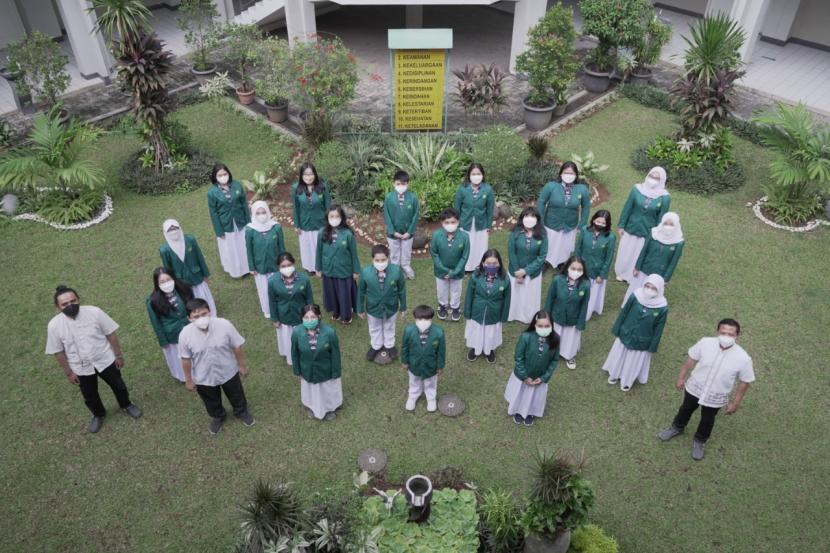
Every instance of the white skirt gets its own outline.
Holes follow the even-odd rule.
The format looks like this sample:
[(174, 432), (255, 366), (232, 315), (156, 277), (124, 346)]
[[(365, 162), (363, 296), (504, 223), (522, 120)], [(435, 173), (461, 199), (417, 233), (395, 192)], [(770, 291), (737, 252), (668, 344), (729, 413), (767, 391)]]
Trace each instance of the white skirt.
[(570, 257), (574, 250), (577, 231), (576, 229), (569, 231), (557, 231), (545, 227), (548, 241), (548, 247), (546, 261), (554, 268), (563, 263)]
[(502, 323), (482, 325), (475, 321), (467, 319), (465, 329), (465, 338), (467, 347), (474, 349), (476, 355), (487, 354), (496, 349), (502, 345)]
[(530, 415), (535, 417), (539, 417), (543, 416), (545, 410), (548, 384), (544, 383), (534, 386), (529, 386), (517, 378), (513, 372), (511, 372), (504, 394), (504, 398), (508, 403), (508, 415), (518, 414), (524, 418)]
[(315, 417), (322, 420), (327, 413), (333, 412), (342, 405), (343, 402), (341, 378), (338, 378), (315, 384), (305, 381), (301, 376), (301, 401), (304, 406), (311, 410)]
[(254, 276), (254, 280), (256, 287), (262, 311), (266, 318), (270, 318), (270, 306), (268, 294), (268, 278), (275, 273), (273, 273), (263, 274), (258, 273)]
[(630, 388), (636, 379), (643, 384), (647, 383), (651, 357), (651, 353), (647, 351), (631, 350), (625, 347), (618, 337), (614, 343), (602, 368), (602, 370), (609, 374), (609, 379), (619, 380), (621, 388)]
[(631, 294), (637, 289), (641, 287), (645, 283), (647, 276), (644, 272), (640, 271), (637, 276), (631, 275), (631, 279), (629, 281), (629, 285), (625, 294), (622, 302), (621, 307), (625, 305), (625, 303)]
[(465, 268), (466, 271), (474, 271), (480, 264), (484, 253), (488, 248), (489, 235), (486, 229), (484, 230), (476, 231), (475, 226), (475, 218), (472, 219), (470, 232), (466, 231), (470, 240), (470, 245), (469, 256)]
[(279, 354), (285, 357), (288, 365), (292, 365), (291, 352), (291, 337), (294, 327), (286, 324), (281, 324), (279, 328), (275, 329), (276, 331), (277, 345)]
[(645, 238), (632, 235), (623, 231), (618, 250), (614, 268), (616, 276), (624, 280), (628, 281), (632, 278), (634, 267), (641, 251), (645, 243)]
[(173, 378), (181, 382), (185, 382), (185, 378), (181, 364), (178, 349), (178, 344), (169, 344), (161, 348), (168, 367)]
[(225, 271), (233, 278), (239, 278), (249, 273), (244, 228), (240, 230), (233, 226), (236, 230), (232, 232), (226, 232), (223, 238), (217, 238), (218, 249), (222, 266)]
[(601, 315), (603, 311), (607, 279), (603, 279), (602, 284), (597, 284), (595, 279), (591, 279), (590, 294), (586, 317), (586, 321), (590, 319), (593, 313)]
[(564, 326), (554, 323), (554, 331), (560, 336), (559, 352), (560, 356), (567, 360), (573, 360), (581, 348), (581, 331), (574, 326)]
[(531, 279), (526, 276), (523, 283), (519, 284), (513, 276), (508, 275), (511, 285), (511, 300), (508, 318), (509, 321), (519, 321), (528, 324), (532, 320), (534, 315), (541, 309), (542, 274), (541, 273), (536, 277)]
[(203, 299), (207, 302), (212, 316), (217, 316), (217, 312), (213, 297), (207, 283), (203, 281), (201, 284), (192, 287), (192, 291), (195, 298)]
[(311, 231), (301, 230), (298, 238), (299, 244), (301, 263), (304, 270), (310, 272), (316, 272), (316, 260), (317, 244), (319, 231)]

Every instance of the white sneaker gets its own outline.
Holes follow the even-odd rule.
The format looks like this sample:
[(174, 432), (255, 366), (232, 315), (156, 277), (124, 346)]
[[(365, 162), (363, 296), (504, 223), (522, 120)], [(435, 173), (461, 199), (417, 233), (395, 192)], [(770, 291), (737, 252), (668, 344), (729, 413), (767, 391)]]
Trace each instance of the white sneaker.
[(437, 409), (437, 401), (435, 400), (428, 400), (427, 403), (427, 411), (430, 412), (435, 412)]
[(574, 359), (568, 359), (570, 360), (566, 360), (566, 365), (568, 369), (572, 370), (576, 369), (576, 363)]
[(405, 407), (407, 411), (414, 411), (416, 407), (417, 399), (411, 399), (411, 398), (407, 400)]

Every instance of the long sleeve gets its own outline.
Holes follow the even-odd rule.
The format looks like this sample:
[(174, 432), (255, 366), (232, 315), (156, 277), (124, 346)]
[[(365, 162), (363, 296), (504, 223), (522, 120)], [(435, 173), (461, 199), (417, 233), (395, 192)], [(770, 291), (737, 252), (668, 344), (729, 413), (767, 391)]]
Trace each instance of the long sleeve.
[(203, 277), (206, 278), (210, 276), (210, 274), (204, 258), (203, 253), (198, 243), (194, 238), (193, 245), (193, 251), (197, 257), (197, 261), (202, 272)]
[(543, 235), (541, 240), (542, 244), (538, 253), (527, 265), (526, 272), (534, 278), (540, 274), (544, 266), (547, 254), (548, 246), (547, 236)]
[(459, 213), (459, 217), (461, 217), (463, 204), (463, 185), (457, 189), (453, 201), (453, 208)]
[(485, 215), (486, 223), (484, 228), (489, 229), (492, 227), (495, 201), (495, 196), (491, 188), (487, 198), (485, 209)]
[(586, 194), (582, 195), (581, 206), (581, 212), (579, 224), (580, 228), (585, 226), (588, 222), (590, 211), (591, 204), (590, 201), (590, 190), (586, 188)]
[(501, 322), (507, 322), (508, 320), (511, 300), (511, 287), (508, 281), (505, 287), (503, 299), (502, 303), (501, 318), (500, 317)]
[(247, 197), (245, 188), (238, 181), (234, 181), (241, 193), (236, 196), (242, 212), (243, 213), (244, 221), (246, 225), (252, 221), (251, 216), (250, 209), (249, 205), (247, 201)]
[(542, 375), (540, 377), (543, 383), (548, 383), (554, 372), (558, 363), (559, 356), (558, 349), (552, 352), (546, 368)]
[(537, 208), (543, 221), (544, 221), (550, 192), (550, 187), (546, 184), (543, 188), (540, 194), (538, 202)]
[(577, 233), (575, 243), (575, 247), (573, 255), (580, 258), (584, 261), (583, 252), (583, 246), (582, 244), (584, 236), (589, 232), (586, 227), (582, 227)]
[(521, 268), (519, 265), (518, 256), (519, 256), (516, 237), (519, 235), (516, 231), (511, 231), (508, 238), (508, 271), (510, 275), (515, 277), (515, 272)]
[(652, 238), (648, 237), (644, 245), (641, 249), (640, 253), (635, 263), (635, 269), (639, 271), (642, 270), (642, 266), (646, 258), (651, 247), (654, 242)]
[(652, 353), (657, 352), (664, 328), (667, 320), (668, 308), (665, 308), (658, 316), (654, 328), (651, 341), (649, 345), (648, 351)]
[(282, 253), (287, 251), (285, 246), (285, 242), (284, 233), (281, 225), (276, 225), (276, 233), (277, 237), (275, 241), (276, 243), (276, 253), (278, 257)]
[(332, 329), (332, 336), (330, 340), (331, 350), (331, 373), (333, 378), (338, 378), (341, 374), (341, 353), (339, 345), (339, 339), (336, 333)]
[(578, 319), (576, 324), (576, 328), (581, 331), (585, 330), (586, 324), (587, 311), (590, 300), (590, 286), (589, 281), (585, 280), (583, 286), (582, 286), (584, 294), (581, 299), (580, 309)]
[(670, 195), (666, 194), (661, 197), (662, 201), (660, 211), (659, 211), (657, 220), (662, 222), (662, 217), (668, 212), (670, 207), (671, 199)]
[(366, 310), (366, 300), (368, 295), (367, 284), (365, 275), (361, 272), (357, 288), (356, 309), (355, 309), (358, 314), (364, 313)]
[[(280, 322), (278, 314), (278, 306), (279, 302), (276, 294), (270, 281), (269, 281), (267, 286), (269, 306), (270, 312), (270, 320), (274, 322)], [(279, 276), (274, 277), (279, 279)]]
[(299, 186), (299, 183), (294, 183), (291, 187), (290, 191), (291, 195), (293, 218), (295, 228), (299, 229), (300, 227), (299, 198), (298, 200), (297, 190)]
[(252, 272), (256, 271), (254, 260), (254, 245), (253, 243), (254, 239), (253, 230), (246, 226), (245, 233), (245, 239), (247, 254), (247, 260), (249, 271)]
[(323, 182), (323, 196), (322, 200), (324, 212), (328, 210), (331, 204), (331, 199), (329, 187), (327, 182)]
[(617, 337), (621, 336), (620, 335), (622, 324), (633, 305), (636, 300), (634, 295), (632, 294), (625, 303), (619, 313), (612, 328), (612, 334)]
[(167, 256), (163, 247), (159, 247), (159, 253), (162, 264), (163, 267), (169, 271), (172, 271), (172, 264), (168, 256)]
[(556, 281), (555, 277), (551, 280), (546, 298), (543, 307), (550, 317), (554, 316), (553, 315), (553, 311), (556, 298)]
[(451, 278), (463, 278), (464, 274), (465, 267), (469, 257), (470, 253), (470, 242), (468, 238), (464, 243), (464, 247), (463, 252), (451, 274)]
[(155, 333), (160, 346), (163, 347), (169, 344), (158, 316), (152, 306), (152, 301), (148, 298), (146, 301), (146, 306), (148, 313), (150, 323)]
[(439, 344), (437, 354), (436, 364), (436, 368), (440, 370), (445, 367), (446, 357), (446, 341), (444, 333), (442, 332), (439, 339)]
[(390, 237), (394, 237), (395, 230), (391, 211), (389, 194), (384, 198), (383, 207), (383, 215), (386, 228), (386, 235)]
[(224, 236), (225, 232), (221, 224), (218, 214), (216, 200), (209, 190), (207, 198), (208, 202), (209, 212), (213, 228), (216, 236), (220, 237)]
[(627, 198), (622, 210), (618, 223), (618, 228), (625, 230), (624, 229), (628, 222), (629, 217), (633, 206), (634, 200), (635, 189), (633, 187)]
[(353, 233), (349, 233), (349, 248), (352, 261), (352, 273), (360, 273), (361, 268), (360, 267), (359, 260), (357, 252), (357, 245), (355, 237)]
[(292, 331), (291, 342), (291, 350), (292, 368), (294, 375), (299, 376), (301, 375), (300, 366), (301, 362), (301, 358), (297, 336)]
[(400, 280), (400, 286), (398, 287), (398, 291), (399, 311), (406, 311), (407, 307), (406, 279), (401, 272), (402, 276)]
[(472, 318), (472, 312), (474, 295), (474, 291), (476, 284), (476, 277), (474, 276), (470, 278), (467, 288), (464, 303), (464, 317), (468, 320)]
[(408, 327), (404, 329), (401, 341), (401, 350), (400, 357), (401, 363), (406, 365), (410, 365), (410, 331)]
[(304, 293), (304, 297), (305, 305), (310, 305), (314, 304), (313, 293), (313, 289), (310, 278), (308, 279), (305, 288)]
[(322, 230), (318, 237), (316, 251), (315, 261), (315, 265), (316, 269), (322, 273), (323, 266), (322, 261), (322, 252), (324, 243)]
[(609, 239), (607, 247), (605, 250), (605, 256), (599, 272), (600, 276), (607, 280), (611, 262), (613, 258), (615, 250), (617, 236), (611, 231), (609, 231)]
[(523, 381), (528, 378), (527, 371), (525, 364), (526, 336), (525, 338), (526, 333), (522, 333), (517, 341), (514, 353), (514, 374), (518, 379)]
[(406, 231), (410, 236), (411, 239), (416, 232), (417, 226), (420, 216), (420, 203), (416, 197), (415, 199), (413, 212), (414, 212), (409, 225)]
[(669, 282), (677, 265), (682, 254), (685, 242), (680, 242), (676, 244), (676, 248), (667, 268), (665, 272), (664, 278), (665, 282)]
[(437, 240), (437, 234), (433, 234), (432, 238), (430, 242), (430, 252), (436, 272), (442, 275), (450, 273), (450, 269), (444, 266), (440, 258), (440, 255), (438, 251)]

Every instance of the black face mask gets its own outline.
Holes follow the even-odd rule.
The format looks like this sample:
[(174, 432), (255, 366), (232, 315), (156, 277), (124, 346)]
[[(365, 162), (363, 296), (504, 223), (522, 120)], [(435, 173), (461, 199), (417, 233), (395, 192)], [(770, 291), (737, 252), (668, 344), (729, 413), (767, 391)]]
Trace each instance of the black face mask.
[(78, 315), (80, 306), (78, 303), (73, 303), (66, 306), (62, 309), (62, 312), (69, 317), (74, 319)]
[(595, 229), (599, 231), (603, 231), (608, 227), (605, 225), (599, 225), (595, 224), (593, 225), (594, 229)]

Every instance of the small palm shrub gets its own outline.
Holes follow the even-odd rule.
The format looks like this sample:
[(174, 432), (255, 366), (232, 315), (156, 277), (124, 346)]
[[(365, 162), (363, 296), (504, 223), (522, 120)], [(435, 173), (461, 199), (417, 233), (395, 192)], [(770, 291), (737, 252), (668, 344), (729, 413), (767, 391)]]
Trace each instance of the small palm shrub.
[(482, 496), (479, 505), (479, 512), (481, 532), (481, 540), (487, 552), (494, 553), (511, 553), (519, 551), (524, 537), (521, 521), (521, 509), (518, 502), (511, 492), (502, 490), (491, 490), (486, 491)]
[(457, 173), (460, 157), (453, 155), (454, 148), (446, 138), (434, 137), (428, 134), (415, 134), (398, 139), (391, 143), (385, 160), (399, 169), (407, 172), (411, 178), (417, 178), (430, 179), (439, 174)]
[(278, 542), (279, 538), (290, 537), (305, 523), (303, 507), (298, 494), (286, 484), (269, 482), (262, 480), (258, 480), (249, 496), (240, 507), (240, 523), (243, 546), (246, 553), (266, 553), (268, 547)]

